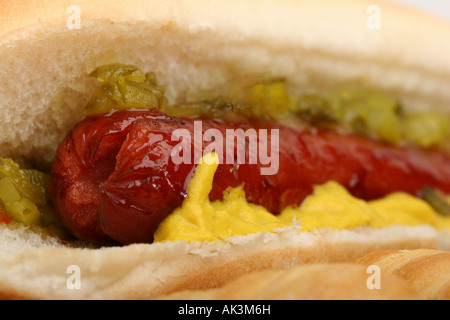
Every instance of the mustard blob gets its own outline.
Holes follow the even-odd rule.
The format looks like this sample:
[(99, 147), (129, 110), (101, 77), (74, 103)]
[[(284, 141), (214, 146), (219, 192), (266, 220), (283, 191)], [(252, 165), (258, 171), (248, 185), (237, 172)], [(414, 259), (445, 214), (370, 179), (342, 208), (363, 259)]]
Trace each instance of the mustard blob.
[(212, 188), (213, 178), (219, 164), (219, 157), (214, 153), (205, 155), (196, 170), (187, 190), (187, 196), (181, 205), (162, 221), (154, 235), (154, 242), (171, 241), (214, 241), (226, 239), (233, 236), (267, 232), (277, 233), (288, 228), (298, 229), (299, 232), (306, 232), (324, 228), (339, 230), (354, 228), (362, 226), (376, 228), (387, 227), (393, 225), (430, 225), (440, 230), (450, 227), (450, 218), (438, 215), (428, 203), (420, 199), (405, 193), (397, 192), (375, 201), (365, 201), (352, 196), (346, 189), (336, 182), (332, 181), (314, 187), (314, 192), (304, 200), (301, 205), (285, 208), (277, 217), (261, 206), (253, 204), (247, 202), (244, 191), (241, 187), (235, 188), (229, 188), (224, 192), (223, 201), (209, 201), (209, 194)]
[(197, 168), (187, 190), (187, 197), (179, 208), (175, 209), (159, 226), (154, 235), (154, 241), (175, 241), (179, 240), (196, 241), (215, 241), (237, 235), (243, 235), (262, 232), (272, 232), (276, 229), (286, 227), (284, 223), (261, 206), (250, 204), (246, 201), (245, 194), (242, 188), (228, 188), (225, 192), (223, 201), (210, 202), (209, 197), (215, 172), (220, 161), (216, 154), (207, 154), (202, 158), (202, 162)]

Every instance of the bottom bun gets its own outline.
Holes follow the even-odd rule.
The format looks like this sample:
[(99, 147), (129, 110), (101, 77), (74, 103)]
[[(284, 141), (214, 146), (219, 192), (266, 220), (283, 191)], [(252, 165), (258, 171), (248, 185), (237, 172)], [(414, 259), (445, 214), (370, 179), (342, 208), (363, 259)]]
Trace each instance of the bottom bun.
[(440, 300), (450, 300), (450, 251), (419, 249), (417, 250), (379, 250), (373, 251), (354, 260), (353, 262), (365, 266), (376, 265), (383, 271), (398, 276), (407, 281), (423, 296), (427, 299)]
[(430, 226), (394, 226), (378, 229), (364, 227), (348, 230), (319, 230), (308, 232), (290, 229), (277, 233), (265, 233), (233, 237), (223, 241), (211, 242), (168, 242), (149, 244), (138, 244), (121, 247), (111, 247), (96, 249), (68, 247), (52, 239), (31, 233), (25, 228), (12, 230), (0, 225), (0, 298), (5, 299), (152, 299), (162, 295), (188, 289), (205, 289), (219, 287), (244, 274), (265, 269), (287, 269), (301, 264), (324, 263), (334, 263), (350, 261), (371, 250), (380, 249), (394, 249), (437, 248), (438, 231)]
[(266, 270), (244, 275), (220, 288), (205, 290), (185, 290), (158, 297), (159, 300), (229, 300), (233, 299), (254, 300), (279, 300), (300, 299), (329, 300), (333, 299), (348, 300), (358, 299), (409, 300), (407, 299), (450, 300), (450, 252), (430, 249), (416, 249), (414, 250), (378, 250), (370, 251), (351, 262), (343, 263), (316, 264), (297, 266), (289, 270)]
[(350, 263), (331, 263), (329, 264), (317, 264), (297, 266), (289, 270), (266, 270), (244, 275), (220, 288), (205, 290), (186, 290), (159, 297), (158, 300), (280, 300), (417, 300), (421, 298), (408, 282), (396, 276), (382, 272), (379, 276), (382, 280), (383, 286), (378, 289), (367, 284), (370, 275), (364, 267)]

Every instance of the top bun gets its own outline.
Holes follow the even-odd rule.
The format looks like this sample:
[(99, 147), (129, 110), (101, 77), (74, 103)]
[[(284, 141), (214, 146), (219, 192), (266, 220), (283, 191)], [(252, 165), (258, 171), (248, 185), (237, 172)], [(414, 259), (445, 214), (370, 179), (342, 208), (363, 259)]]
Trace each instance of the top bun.
[(272, 0), (182, 1), (117, 0), (113, 1), (79, 0), (72, 5), (67, 0), (3, 1), (0, 20), (0, 156), (11, 157), (22, 155), (48, 165), (53, 158), (58, 144), (72, 125), (84, 117), (83, 107), (96, 85), (96, 80), (86, 76), (99, 65), (115, 62), (137, 65), (146, 72), (154, 70), (160, 84), (167, 84), (167, 96), (171, 102), (220, 94), (238, 80), (264, 76), (285, 77), (289, 89), (294, 93), (323, 90), (345, 86), (360, 86), (385, 92), (398, 99), (408, 109), (449, 110), (450, 88), (450, 23), (430, 15), (388, 2), (359, 0), (276, 1)]
[[(317, 1), (263, 0), (190, 1), (174, 0), (79, 0), (75, 2), (51, 0), (3, 0), (0, 5), (0, 157), (26, 156), (44, 166), (51, 162), (59, 143), (73, 125), (85, 116), (83, 108), (97, 85), (96, 80), (86, 76), (98, 66), (114, 62), (138, 65), (144, 71), (154, 71), (160, 84), (167, 84), (167, 96), (172, 103), (224, 94), (234, 84), (267, 76), (286, 78), (291, 93), (314, 92), (346, 86), (357, 86), (389, 93), (409, 109), (449, 110), (450, 88), (450, 23), (395, 4), (373, 0)], [(22, 227), (14, 229), (0, 224), (0, 298), (151, 298), (178, 290), (216, 287), (239, 275), (255, 270), (288, 268), (301, 263), (348, 261), (370, 249), (433, 248), (439, 244), (437, 230), (429, 226), (394, 226), (380, 229), (360, 228), (353, 230), (320, 230), (299, 233), (288, 229), (278, 234), (255, 234), (214, 242), (176, 242), (133, 245), (90, 250), (42, 236)], [(67, 267), (77, 265), (83, 272), (83, 290), (69, 290)]]

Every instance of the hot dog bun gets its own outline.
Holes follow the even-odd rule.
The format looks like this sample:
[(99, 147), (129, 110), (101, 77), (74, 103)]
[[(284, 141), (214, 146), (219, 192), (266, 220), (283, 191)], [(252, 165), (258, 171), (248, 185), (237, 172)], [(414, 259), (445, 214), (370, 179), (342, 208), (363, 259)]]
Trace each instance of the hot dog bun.
[[(24, 229), (22, 233), (1, 231), (0, 269), (0, 298), (53, 299), (147, 299), (185, 289), (196, 289), (215, 288), (243, 274), (258, 270), (271, 269), (283, 269), (302, 264), (351, 261), (368, 250), (402, 248), (435, 248), (436, 231), (427, 226), (419, 227), (398, 226), (389, 228), (377, 229), (363, 228), (356, 230), (303, 232), (287, 231), (277, 234), (268, 233), (234, 237), (222, 242), (178, 242), (130, 245), (125, 247), (104, 248), (100, 249), (68, 248), (48, 239), (43, 241), (34, 234), (26, 236)], [(80, 267), (82, 288), (78, 290), (70, 290), (66, 284), (70, 275), (67, 271), (71, 264)]]
[[(375, 250), (361, 256), (351, 262), (305, 265), (295, 267), (287, 271), (283, 270), (275, 270), (256, 272), (249, 275), (244, 275), (220, 288), (205, 290), (184, 290), (172, 294), (160, 296), (156, 299), (197, 300), (220, 299), (218, 300), (245, 299), (253, 300), (294, 299), (310, 300), (323, 299), (327, 300), (334, 299), (392, 299), (396, 300), (413, 299), (433, 299), (450, 300), (450, 252), (437, 250), (423, 249), (414, 250)], [(379, 286), (375, 288), (367, 285), (368, 274), (372, 274), (370, 266), (380, 267)], [(348, 287), (347, 283), (356, 283)]]
[[(286, 78), (288, 87), (294, 93), (318, 91), (333, 87), (358, 85), (392, 94), (408, 109), (448, 110), (450, 75), (450, 44), (447, 40), (450, 24), (431, 16), (387, 2), (353, 0), (343, 3), (336, 1), (225, 1), (120, 1), (78, 1), (81, 28), (76, 30), (76, 8), (69, 8), (67, 1), (34, 1), (31, 7), (27, 1), (2, 2), (0, 37), (0, 111), (0, 157), (26, 156), (45, 168), (52, 161), (58, 144), (72, 125), (83, 117), (83, 107), (95, 88), (95, 80), (85, 76), (99, 65), (118, 61), (134, 64), (157, 73), (160, 84), (168, 83), (167, 96), (172, 103), (193, 97), (220, 95), (236, 82), (268, 75)], [(250, 271), (271, 268), (286, 268), (303, 263), (348, 261), (371, 249), (437, 248), (439, 233), (429, 226), (384, 228), (337, 231), (323, 230), (299, 234), (289, 230), (276, 234), (262, 234), (238, 237), (220, 243), (189, 243), (181, 242), (96, 249), (78, 248), (84, 244), (63, 244), (53, 238), (21, 228), (12, 229), (2, 225), (0, 229), (0, 298), (151, 298), (178, 290), (215, 287)], [(72, 265), (79, 266), (82, 273), (82, 289), (69, 290), (67, 268)], [(381, 9), (381, 30), (372, 30), (367, 27), (368, 7), (375, 4)], [(409, 30), (420, 23), (420, 28)]]

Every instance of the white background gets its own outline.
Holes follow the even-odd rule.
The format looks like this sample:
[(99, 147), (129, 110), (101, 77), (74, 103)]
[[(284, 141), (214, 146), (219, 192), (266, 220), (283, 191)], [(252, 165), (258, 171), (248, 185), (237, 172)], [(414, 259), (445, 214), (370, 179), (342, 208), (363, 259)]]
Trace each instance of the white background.
[(448, 20), (450, 20), (450, 0), (394, 0), (397, 2), (401, 2), (413, 6), (424, 9), (430, 12), (447, 19)]

